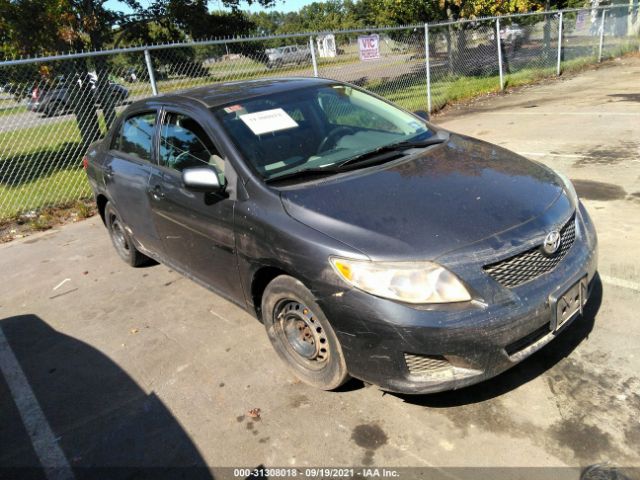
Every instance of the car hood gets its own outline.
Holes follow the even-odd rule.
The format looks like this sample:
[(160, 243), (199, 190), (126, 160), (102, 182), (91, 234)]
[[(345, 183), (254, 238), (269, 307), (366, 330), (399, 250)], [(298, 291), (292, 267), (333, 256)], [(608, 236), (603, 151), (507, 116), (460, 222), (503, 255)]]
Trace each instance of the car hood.
[(428, 148), (400, 160), (318, 181), (286, 187), (281, 190), (281, 197), (285, 210), (295, 219), (344, 243), (376, 260), (434, 259), (443, 254), (493, 236), (541, 216), (563, 193), (563, 183), (551, 170), (505, 149), (479, 140), (452, 134), (447, 143)]

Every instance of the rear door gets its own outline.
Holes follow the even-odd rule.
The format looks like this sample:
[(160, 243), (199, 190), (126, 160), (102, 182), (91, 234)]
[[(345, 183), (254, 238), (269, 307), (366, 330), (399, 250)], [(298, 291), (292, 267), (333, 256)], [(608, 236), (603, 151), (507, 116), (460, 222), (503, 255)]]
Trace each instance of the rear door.
[(131, 230), (136, 241), (146, 249), (154, 253), (159, 251), (160, 244), (151, 215), (150, 200), (148, 189), (148, 183), (152, 172), (155, 167), (155, 150), (154, 143), (157, 114), (156, 109), (132, 114), (122, 121), (118, 132), (113, 135), (108, 156), (104, 164), (104, 176), (107, 193), (110, 200), (114, 203), (126, 226)]
[(191, 167), (209, 167), (218, 174), (222, 185), (225, 181), (225, 163), (211, 137), (199, 122), (191, 115), (175, 110), (168, 110), (163, 112), (160, 128), (158, 154), (161, 176), (153, 176), (149, 186), (152, 193), (152, 206), (154, 222), (161, 238), (166, 256), (180, 268), (202, 281), (215, 290), (234, 299), (242, 301), (243, 297), (238, 275), (235, 251), (235, 240), (233, 219), (235, 202), (224, 193), (206, 193), (187, 190), (182, 184), (182, 170)]

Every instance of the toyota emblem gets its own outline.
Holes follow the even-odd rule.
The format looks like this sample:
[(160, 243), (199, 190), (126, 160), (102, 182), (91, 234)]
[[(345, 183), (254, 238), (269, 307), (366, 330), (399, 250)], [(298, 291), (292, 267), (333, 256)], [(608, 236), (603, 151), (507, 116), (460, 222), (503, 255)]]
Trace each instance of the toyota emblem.
[(552, 255), (557, 252), (560, 246), (561, 242), (561, 236), (559, 230), (553, 230), (547, 234), (544, 240), (542, 248), (545, 254)]

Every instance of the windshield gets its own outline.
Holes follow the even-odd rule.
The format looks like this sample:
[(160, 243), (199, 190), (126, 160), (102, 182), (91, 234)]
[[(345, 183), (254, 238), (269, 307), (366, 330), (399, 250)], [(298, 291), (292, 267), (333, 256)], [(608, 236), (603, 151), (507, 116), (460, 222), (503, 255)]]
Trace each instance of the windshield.
[(398, 142), (423, 140), (433, 135), (422, 121), (398, 108), (350, 86), (340, 85), (323, 85), (253, 98), (239, 103), (215, 108), (214, 113), (238, 148), (251, 165), (266, 181), (303, 170), (318, 169), (337, 165), (347, 160)]

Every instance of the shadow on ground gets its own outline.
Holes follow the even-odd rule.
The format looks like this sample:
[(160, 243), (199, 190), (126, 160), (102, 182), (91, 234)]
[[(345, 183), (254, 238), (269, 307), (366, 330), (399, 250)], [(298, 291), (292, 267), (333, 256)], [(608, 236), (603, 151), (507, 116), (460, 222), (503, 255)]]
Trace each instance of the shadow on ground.
[(640, 93), (625, 93), (621, 94), (611, 94), (607, 96), (615, 98), (621, 99), (618, 101), (639, 102), (640, 102)]
[[(9, 350), (13, 352), (54, 435), (77, 479), (96, 478), (125, 479), (213, 478), (198, 450), (180, 424), (154, 393), (147, 393), (112, 360), (93, 347), (53, 329), (36, 315), (22, 315), (2, 319), (0, 326), (8, 342), (0, 345), (4, 358)], [(0, 376), (0, 478), (45, 478), (45, 474), (20, 415), (31, 414), (18, 407), (20, 394), (8, 388), (6, 365), (1, 365), (5, 375)]]
[(81, 166), (81, 157), (86, 149), (81, 142), (66, 141), (50, 148), (45, 148), (25, 154), (15, 153), (9, 149), (0, 156), (0, 184), (14, 187), (43, 178), (61, 170), (79, 170)]

